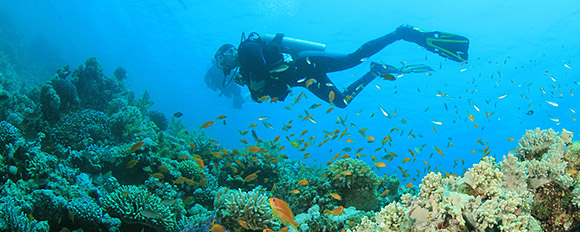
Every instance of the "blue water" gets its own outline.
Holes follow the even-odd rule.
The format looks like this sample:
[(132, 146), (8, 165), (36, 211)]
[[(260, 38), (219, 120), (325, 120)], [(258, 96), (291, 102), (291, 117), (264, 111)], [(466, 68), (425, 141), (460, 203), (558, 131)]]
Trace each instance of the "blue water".
[[(580, 3), (571, 0), (545, 1), (329, 1), (276, 1), (258, 0), (236, 1), (203, 1), (181, 0), (153, 1), (1, 1), (0, 11), (10, 22), (21, 47), (52, 71), (69, 63), (73, 69), (92, 56), (97, 57), (107, 75), (111, 75), (117, 66), (121, 66), (128, 70), (127, 86), (140, 96), (147, 89), (155, 103), (152, 108), (169, 116), (178, 111), (185, 115), (179, 119), (192, 130), (220, 115), (227, 115), (225, 126), (221, 121), (203, 131), (229, 149), (244, 147), (239, 139), (253, 140), (249, 134), (242, 136), (237, 132), (247, 130), (250, 123), (257, 123), (256, 134), (266, 141), (280, 134), (286, 155), (306, 163), (325, 162), (345, 147), (352, 147), (351, 157), (360, 146), (364, 155), (385, 156), (384, 150), (374, 152), (383, 137), (392, 135), (392, 145), (384, 148), (399, 155), (380, 173), (401, 174), (396, 165), (401, 165), (415, 178), (419, 168), (422, 176), (426, 162), (435, 168), (458, 174), (480, 159), (487, 145), (492, 155), (500, 158), (517, 145), (517, 140), (529, 129), (539, 128), (578, 132), (580, 128), (575, 118), (579, 118), (580, 104), (578, 100), (580, 75), (580, 45), (577, 41), (580, 30)], [(390, 32), (402, 24), (410, 24), (426, 30), (439, 30), (465, 35), (471, 40), (469, 62), (464, 64), (449, 61), (407, 42), (396, 42), (357, 67), (330, 75), (335, 84), (345, 87), (368, 70), (369, 61), (380, 61), (397, 66), (402, 62), (426, 64), (436, 69), (435, 75), (408, 74), (394, 82), (375, 80), (346, 108), (324, 113), (330, 106), (304, 89), (296, 88), (284, 103), (255, 103), (248, 99), (240, 109), (233, 107), (232, 99), (220, 96), (205, 85), (204, 77), (210, 69), (215, 51), (223, 43), (238, 44), (242, 32), (276, 33), (282, 32), (291, 37), (325, 43), (329, 52), (349, 53), (365, 42)], [(346, 118), (350, 135), (316, 147), (324, 138), (324, 131), (344, 130), (345, 126), (336, 123), (337, 117)], [(315, 144), (302, 152), (291, 146), (286, 137), (295, 132), (292, 140), (316, 136)], [(410, 151), (423, 146), (413, 162), (401, 164), (402, 158), (411, 157)], [(318, 123), (299, 120), (298, 115), (304, 115), (306, 108)], [(370, 143), (357, 132), (367, 127), (366, 135), (376, 137), (376, 143)], [(268, 129), (257, 119), (265, 115), (275, 129)], [(396, 109), (397, 117), (390, 120), (380, 112), (379, 105), (393, 115)], [(309, 98), (291, 105), (302, 90)], [(292, 129), (287, 132), (280, 129), (292, 119)], [(317, 109), (308, 109), (311, 104), (322, 103)], [(444, 155), (438, 155), (433, 146), (442, 149)], [(309, 152), (313, 158), (304, 159), (303, 154)], [(438, 90), (449, 95), (438, 98)], [(435, 125), (431, 120), (441, 121), (443, 125)], [(473, 114), (474, 122), (468, 119), (467, 114)], [(399, 131), (389, 132), (394, 127), (405, 131)], [(557, 107), (550, 105), (547, 101), (558, 103)], [(307, 128), (307, 135), (299, 136)], [(411, 130), (415, 136), (408, 138)]]

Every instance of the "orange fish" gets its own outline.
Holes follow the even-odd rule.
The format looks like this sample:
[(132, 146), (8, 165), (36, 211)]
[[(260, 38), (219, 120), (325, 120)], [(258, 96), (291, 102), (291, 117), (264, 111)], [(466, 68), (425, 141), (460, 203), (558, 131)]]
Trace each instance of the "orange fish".
[(242, 220), (238, 220), (238, 223), (245, 229), (249, 230), (249, 228), (246, 222)]
[(402, 163), (405, 163), (411, 161), (411, 158), (404, 158), (402, 161)]
[(253, 123), (249, 125), (248, 128), (256, 127), (258, 125), (255, 123)]
[(129, 169), (134, 167), (139, 161), (137, 160), (133, 160), (129, 161), (126, 165), (126, 168)]
[(374, 163), (378, 169), (388, 166), (383, 162), (377, 162), (375, 163)]
[(300, 192), (300, 191), (296, 189), (292, 190), (291, 189), (290, 193), (295, 194), (301, 193)]
[(256, 146), (252, 146), (247, 148), (250, 152), (255, 153), (259, 153), (261, 150), (261, 148)]
[(199, 159), (195, 158), (197, 159), (194, 159), (200, 168), (200, 169), (204, 169), (204, 165), (203, 160)]
[(151, 174), (150, 176), (155, 178), (158, 179), (164, 179), (164, 175), (160, 173), (153, 173), (155, 174)]
[(262, 231), (264, 232), (275, 232), (271, 229), (267, 228)]
[(296, 227), (299, 224), (293, 220), (294, 216), (291, 209), (290, 208), (286, 202), (277, 198), (270, 198), (269, 201), (270, 205), (272, 209), (274, 218), (280, 219), (283, 224), (286, 225), (290, 224), (290, 225), (294, 230), (299, 231)]
[(316, 80), (312, 78), (308, 79), (305, 83), (305, 87), (307, 88), (315, 82)]
[(409, 188), (413, 186), (413, 183), (409, 183), (404, 187)]
[(299, 183), (297, 184), (302, 185), (308, 185), (309, 182), (305, 179), (303, 179), (297, 182)]
[(206, 122), (199, 127), (201, 128), (206, 128), (212, 126), (214, 123), (214, 121), (208, 121)]
[(340, 206), (333, 210), (329, 210), (327, 209), (323, 212), (326, 214), (331, 214), (337, 216), (343, 213), (344, 209), (344, 207), (342, 206)]
[(342, 174), (346, 175), (344, 176), (348, 175), (352, 175), (352, 171), (343, 171)]
[(257, 179), (258, 175), (257, 177), (257, 173), (261, 172), (259, 171), (256, 172), (251, 174), (247, 176), (243, 179), (243, 184), (245, 184), (245, 182), (253, 181), (253, 180)]
[(330, 107), (326, 112), (327, 114), (331, 112), (334, 108), (335, 107)]
[(218, 119), (224, 119), (228, 116), (225, 115), (221, 115), (216, 118)]
[(164, 172), (169, 172), (169, 168), (165, 167), (167, 166), (162, 165), (158, 167), (159, 171)]
[(173, 184), (179, 184), (185, 182), (185, 180), (188, 178), (184, 177), (181, 177), (173, 181)]
[(260, 98), (259, 97), (258, 102), (263, 102), (269, 99), (269, 96), (264, 96)]
[(330, 104), (334, 104), (333, 102), (335, 97), (335, 93), (331, 90), (329, 94), (329, 102)]
[(139, 141), (132, 145), (129, 151), (129, 153), (132, 153), (140, 149), (145, 143), (143, 141)]
[(380, 196), (384, 196), (388, 194), (389, 193), (389, 189), (385, 190), (382, 194), (381, 192)]
[(353, 143), (355, 141), (351, 139), (347, 139), (346, 142), (351, 143)]
[(514, 141), (515, 139), (511, 137), (506, 140), (508, 141)]
[(338, 200), (342, 200), (341, 196), (335, 193), (329, 193), (330, 196)]
[(223, 226), (219, 224), (215, 224), (215, 219), (212, 223), (212, 226), (209, 231), (218, 232), (224, 232), (226, 231), (224, 227)]

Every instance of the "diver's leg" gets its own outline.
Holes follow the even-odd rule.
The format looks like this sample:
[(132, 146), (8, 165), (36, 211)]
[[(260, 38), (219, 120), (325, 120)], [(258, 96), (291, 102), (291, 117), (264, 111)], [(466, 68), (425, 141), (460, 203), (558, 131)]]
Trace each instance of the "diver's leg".
[[(324, 72), (313, 77), (314, 81), (309, 82), (308, 80), (300, 83), (298, 86), (305, 87), (318, 97), (323, 100), (332, 104), (340, 108), (345, 108), (362, 90), (366, 86), (376, 77), (382, 72), (383, 66), (374, 68), (373, 66), (370, 71), (347, 87), (345, 91), (341, 92), (332, 82)], [(308, 87), (305, 85), (308, 84)], [(332, 99), (330, 98), (335, 97)]]
[(311, 68), (321, 72), (331, 72), (344, 70), (356, 66), (381, 50), (388, 45), (398, 40), (403, 39), (398, 30), (381, 37), (370, 41), (364, 44), (354, 52), (349, 54), (339, 54), (316, 51), (306, 51), (298, 54), (298, 58), (301, 62), (305, 62)]

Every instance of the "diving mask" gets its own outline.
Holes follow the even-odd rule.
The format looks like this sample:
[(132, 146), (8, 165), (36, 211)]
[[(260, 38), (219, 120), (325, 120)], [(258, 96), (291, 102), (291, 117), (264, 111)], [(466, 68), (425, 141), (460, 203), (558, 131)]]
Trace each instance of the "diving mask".
[(217, 68), (223, 71), (224, 75), (229, 75), (233, 69), (237, 67), (237, 50), (233, 45), (229, 44), (224, 44), (219, 48), (214, 57), (216, 61)]

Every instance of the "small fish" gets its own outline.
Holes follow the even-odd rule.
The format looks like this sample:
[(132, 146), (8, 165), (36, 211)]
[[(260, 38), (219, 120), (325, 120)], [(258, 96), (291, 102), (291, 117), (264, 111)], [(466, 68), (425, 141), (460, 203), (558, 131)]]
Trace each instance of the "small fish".
[(140, 211), (140, 214), (145, 217), (153, 219), (157, 219), (161, 217), (162, 215), (158, 213), (156, 213), (148, 209), (144, 209)]
[(331, 112), (334, 108), (335, 107), (330, 107), (326, 112), (327, 114)]
[(240, 219), (239, 221), (238, 219), (238, 222), (244, 229), (249, 230), (249, 228), (246, 222)]
[(305, 179), (303, 179), (297, 182), (299, 183), (296, 184), (303, 185), (308, 185), (309, 182)]
[(204, 123), (199, 127), (202, 128), (206, 128), (212, 126), (214, 123), (214, 121), (208, 121)]
[(289, 192), (289, 193), (296, 194), (300, 193), (301, 192), (297, 189), (295, 189), (290, 191)]
[(126, 168), (129, 169), (134, 167), (139, 161), (137, 160), (133, 160), (129, 161), (126, 165)]
[(280, 65), (274, 68), (274, 69), (270, 71), (270, 73), (274, 73), (283, 72), (289, 69), (290, 67), (290, 66), (283, 64), (281, 65)]
[(312, 78), (311, 78), (307, 80), (305, 84), (306, 89), (307, 88), (311, 85), (316, 82), (316, 80)]
[(179, 112), (176, 112), (172, 115), (176, 118), (180, 118), (179, 117), (183, 116), (183, 113)]
[(546, 102), (555, 107), (558, 107), (558, 104), (554, 102), (548, 101), (546, 99)]
[(409, 183), (404, 187), (409, 188), (411, 188), (413, 185), (413, 183)]
[(269, 96), (265, 95), (267, 96), (263, 96), (258, 99), (258, 103), (259, 101), (260, 103), (268, 100), (269, 98)]
[(270, 198), (269, 200), (270, 206), (272, 209), (272, 213), (274, 218), (279, 219), (283, 223), (281, 224), (287, 225), (289, 224), (294, 230), (299, 231), (296, 227), (300, 225), (298, 223), (294, 221), (294, 215), (292, 211), (286, 202), (277, 198)]
[(329, 94), (329, 102), (330, 104), (334, 104), (333, 102), (335, 98), (335, 94), (334, 91), (331, 90)]
[(223, 119), (224, 119), (228, 116), (224, 115), (219, 115), (221, 116), (216, 117), (216, 119), (220, 120)]
[(270, 117), (268, 116), (262, 116), (257, 119), (261, 121), (268, 119)]
[(339, 195), (335, 193), (329, 193), (330, 196), (340, 201), (341, 199), (342, 201), (342, 197)]
[(221, 225), (219, 224), (215, 224), (215, 219), (212, 223), (212, 227), (208, 230), (210, 231), (217, 232), (226, 232), (225, 228)]
[(442, 125), (442, 122), (438, 121), (431, 120), (431, 122), (437, 125)]
[(340, 206), (333, 210), (328, 210), (327, 208), (324, 212), (324, 213), (329, 215), (331, 214), (335, 216), (341, 215), (344, 211), (344, 207), (342, 206)]
[(132, 145), (129, 151), (129, 153), (132, 153), (140, 149), (145, 143), (143, 141), (139, 141)]
[(411, 161), (411, 158), (404, 158), (402, 161), (402, 163), (405, 163)]

